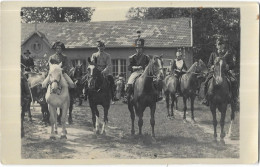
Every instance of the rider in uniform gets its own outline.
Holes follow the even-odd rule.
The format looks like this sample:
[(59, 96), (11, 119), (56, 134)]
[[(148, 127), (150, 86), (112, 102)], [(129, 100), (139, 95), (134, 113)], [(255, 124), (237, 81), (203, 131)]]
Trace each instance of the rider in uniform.
[(187, 71), (187, 67), (185, 62), (182, 57), (182, 53), (179, 49), (176, 53), (176, 57), (178, 58), (174, 59), (174, 60), (172, 64), (172, 70), (170, 70), (174, 73), (178, 80), (177, 88), (176, 97), (180, 96), (181, 95), (180, 84), (180, 79), (183, 74)]
[[(216, 57), (221, 57), (225, 58), (226, 64), (227, 62), (226, 73), (228, 75), (226, 75), (228, 79), (231, 84), (231, 91), (232, 101), (238, 108), (238, 91), (237, 80), (233, 72), (232, 72), (235, 67), (235, 56), (230, 52), (226, 46), (227, 42), (228, 42), (226, 38), (222, 36), (216, 40), (216, 44), (217, 52), (215, 52), (211, 53), (208, 63), (208, 67), (210, 70), (210, 71), (205, 81), (204, 86), (204, 94), (206, 98), (208, 84), (209, 80), (213, 77), (214, 63), (214, 59), (215, 61)], [(207, 99), (205, 98), (204, 97), (203, 104), (208, 105)]]
[[(97, 46), (98, 52), (92, 54), (91, 61), (93, 63), (96, 58), (97, 62), (98, 67), (97, 67), (101, 72), (105, 78), (108, 82), (110, 86), (112, 98), (112, 101), (116, 101), (117, 100), (114, 94), (115, 90), (114, 89), (115, 85), (113, 76), (111, 74), (111, 68), (112, 64), (111, 62), (111, 58), (110, 54), (109, 54), (103, 50), (105, 50), (105, 46), (104, 42), (100, 41), (97, 41)], [(99, 85), (97, 91), (99, 91), (102, 85)]]
[[(60, 64), (62, 61), (63, 76), (67, 82), (70, 88), (75, 88), (75, 85), (71, 78), (69, 77), (67, 73), (68, 73), (71, 67), (71, 63), (67, 56), (66, 55), (62, 53), (65, 48), (65, 45), (61, 42), (55, 42), (53, 46), (51, 47), (56, 50), (56, 53), (49, 57), (49, 62), (52, 64)], [(43, 82), (42, 85), (43, 87), (47, 87), (47, 85), (49, 81), (49, 74)]]
[(28, 72), (29, 71), (33, 71), (34, 67), (34, 62), (33, 58), (30, 57), (31, 52), (28, 50), (27, 49), (21, 57), (21, 65), (23, 66), (24, 70)]
[[(136, 53), (128, 58), (130, 63), (128, 67), (128, 69), (131, 73), (126, 86), (126, 94), (124, 99), (123, 102), (126, 103), (130, 100), (131, 95), (133, 92), (133, 84), (136, 78), (142, 74), (145, 69), (145, 68), (149, 63), (150, 59), (149, 56), (148, 56), (143, 53), (143, 49), (145, 40), (139, 37), (141, 36), (141, 35), (141, 31), (137, 31), (138, 37), (135, 41)], [(157, 100), (158, 101), (162, 99), (163, 98), (158, 96), (160, 96), (160, 93), (158, 93)], [(158, 90), (159, 84), (155, 84), (155, 86), (157, 89)]]

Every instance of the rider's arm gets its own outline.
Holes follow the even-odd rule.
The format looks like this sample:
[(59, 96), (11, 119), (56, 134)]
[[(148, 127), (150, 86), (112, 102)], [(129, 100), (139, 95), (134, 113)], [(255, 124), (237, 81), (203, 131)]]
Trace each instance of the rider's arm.
[(183, 59), (183, 66), (182, 71), (187, 71), (187, 67), (185, 61)]
[(128, 70), (132, 72), (134, 71), (133, 67), (135, 66), (134, 62), (135, 63), (133, 58), (131, 56), (129, 59), (129, 63)]
[(106, 73), (108, 73), (111, 69), (112, 64), (111, 66), (112, 63), (111, 62), (111, 58), (109, 54), (108, 53), (106, 60), (106, 67), (103, 71)]

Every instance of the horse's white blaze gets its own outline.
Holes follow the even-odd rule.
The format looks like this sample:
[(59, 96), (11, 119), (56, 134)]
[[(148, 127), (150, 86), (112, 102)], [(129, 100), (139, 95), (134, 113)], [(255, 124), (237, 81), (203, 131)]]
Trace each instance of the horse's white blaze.
[(97, 131), (98, 131), (99, 125), (99, 117), (96, 116), (96, 128), (95, 126), (96, 130)]
[(222, 63), (223, 63), (221, 59), (219, 63), (220, 63), (220, 78), (222, 78), (222, 73), (221, 75), (222, 71), (221, 73), (222, 67)]

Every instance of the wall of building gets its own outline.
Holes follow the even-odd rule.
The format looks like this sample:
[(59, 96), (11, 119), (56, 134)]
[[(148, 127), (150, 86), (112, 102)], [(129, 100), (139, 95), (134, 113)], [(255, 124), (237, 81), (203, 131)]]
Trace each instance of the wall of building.
[[(42, 38), (41, 38), (36, 34), (35, 33), (22, 47), (22, 52), (23, 54), (25, 50), (29, 49), (32, 54), (31, 55), (35, 60), (40, 59), (44, 59), (42, 58), (48, 59), (49, 56), (55, 53), (55, 50), (51, 49), (50, 46), (45, 43)], [(72, 63), (77, 63), (84, 62), (84, 66), (83, 69), (86, 70), (87, 64), (87, 59), (89, 56), (90, 58), (93, 53), (97, 52), (97, 48), (76, 48), (72, 49), (67, 49), (63, 52), (74, 62)], [(163, 55), (164, 63), (165, 67), (169, 66), (170, 58), (171, 60), (176, 58), (176, 54), (177, 48), (144, 48), (144, 53), (148, 55)], [(122, 60), (126, 62), (125, 66), (127, 67), (129, 64), (129, 56), (133, 55), (136, 52), (134, 47), (132, 48), (106, 48), (106, 50), (105, 51), (111, 55), (111, 59), (124, 59)], [(185, 48), (183, 51), (183, 57), (188, 67), (192, 65), (193, 61), (191, 48)], [(126, 77), (129, 77), (129, 72), (126, 68)], [(38, 49), (37, 46), (41, 46)]]

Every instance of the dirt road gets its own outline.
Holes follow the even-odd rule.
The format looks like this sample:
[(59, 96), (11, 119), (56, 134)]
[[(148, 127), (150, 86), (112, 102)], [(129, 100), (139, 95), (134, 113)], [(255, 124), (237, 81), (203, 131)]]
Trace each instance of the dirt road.
[[(67, 125), (67, 139), (58, 139), (54, 141), (49, 139), (50, 127), (41, 122), (41, 115), (39, 107), (35, 107), (35, 112), (32, 111), (33, 119), (33, 123), (25, 119), (25, 136), (22, 140), (22, 158), (31, 159), (99, 159), (107, 158), (120, 159), (165, 158), (239, 158), (239, 113), (237, 113), (232, 133), (235, 140), (226, 140), (225, 146), (213, 142), (213, 130), (211, 114), (208, 108), (200, 105), (196, 101), (195, 108), (195, 113), (196, 125), (189, 122), (190, 113), (188, 113), (188, 123), (183, 123), (182, 118), (182, 112), (178, 111), (175, 112), (176, 118), (172, 120), (166, 118), (165, 102), (158, 103), (155, 117), (156, 123), (155, 128), (156, 140), (151, 139), (150, 117), (150, 113), (147, 108), (144, 114), (143, 136), (136, 135), (138, 134), (137, 118), (135, 129), (137, 134), (133, 136), (130, 135), (130, 115), (126, 105), (119, 102), (111, 107), (109, 111), (109, 121), (106, 135), (94, 135), (93, 132), (90, 107), (89, 109), (87, 102), (84, 102), (82, 106), (75, 105), (73, 113), (73, 125)], [(228, 111), (226, 118), (226, 133), (230, 120), (230, 111)], [(60, 134), (62, 128), (58, 127), (58, 133)], [(100, 108), (101, 118), (104, 114)], [(179, 108), (183, 107), (179, 101)], [(218, 137), (220, 131), (218, 126)]]

